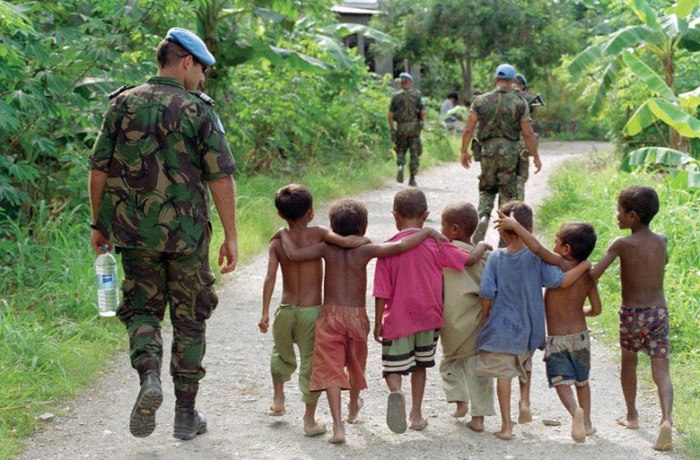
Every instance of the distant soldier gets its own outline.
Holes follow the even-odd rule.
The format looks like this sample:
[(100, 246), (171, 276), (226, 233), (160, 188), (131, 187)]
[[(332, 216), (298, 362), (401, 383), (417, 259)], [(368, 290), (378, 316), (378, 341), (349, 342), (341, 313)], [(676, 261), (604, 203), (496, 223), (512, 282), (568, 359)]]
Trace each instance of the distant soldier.
[(124, 269), (123, 300), (116, 313), (129, 335), (131, 365), (140, 376), (140, 389), (130, 416), (130, 432), (137, 437), (148, 437), (156, 427), (156, 412), (163, 400), (160, 376), (163, 350), (161, 324), (168, 304), (173, 336), (170, 368), (176, 399), (173, 437), (188, 440), (208, 430), (205, 417), (194, 409), (200, 381), (206, 373), (201, 363), (205, 352), (205, 323), (219, 302), (213, 288), (215, 279), (209, 264), (209, 247), (211, 236), (209, 189), (212, 195), (224, 229), (224, 239), (219, 252), (219, 265), (226, 261), (221, 273), (233, 272), (237, 259), (237, 235), (235, 211), (235, 186), (232, 176), (236, 166), (211, 98), (194, 90), (204, 81), (206, 69), (216, 61), (201, 39), (187, 29), (172, 28), (157, 48), (158, 73), (144, 84), (133, 88), (121, 88), (110, 95), (110, 103), (90, 157), (89, 193), (92, 216), (91, 246), (98, 254), (115, 245)]
[[(530, 155), (523, 139), (521, 138), (518, 143), (519, 155), (519, 160), (517, 178), (517, 199), (524, 202), (525, 186), (529, 176), (529, 159)], [(514, 78), (515, 87), (515, 91), (523, 97), (527, 103), (530, 110), (531, 116), (539, 103), (538, 104), (539, 95), (527, 93), (527, 81), (524, 75), (520, 74), (516, 74)]]
[(477, 123), (481, 147), (481, 173), (479, 177), (479, 204), (478, 211), (480, 220), (473, 238), (475, 242), (483, 240), (487, 230), (496, 195), (499, 194), (499, 207), (509, 201), (517, 198), (518, 142), (522, 133), (527, 148), (534, 161), (537, 173), (541, 168), (541, 163), (538, 155), (536, 138), (531, 126), (531, 119), (528, 106), (524, 99), (513, 91), (513, 81), (516, 71), (510, 64), (502, 64), (497, 67), (495, 75), (497, 89), (475, 98), (471, 106), (469, 116), (463, 132), (461, 152), (461, 163), (466, 169), (470, 167), (472, 159), (469, 149)]
[(408, 149), (411, 153), (409, 166), (410, 172), (409, 186), (417, 186), (415, 178), (417, 174), (419, 165), (419, 158), (422, 153), (422, 142), (420, 136), (423, 126), (423, 121), (425, 117), (425, 105), (420, 91), (413, 88), (413, 78), (408, 72), (401, 72), (400, 77), (400, 83), (401, 89), (393, 94), (390, 105), (388, 118), (392, 139), (395, 146), (397, 166), (397, 182), (403, 183), (404, 175), (405, 156)]

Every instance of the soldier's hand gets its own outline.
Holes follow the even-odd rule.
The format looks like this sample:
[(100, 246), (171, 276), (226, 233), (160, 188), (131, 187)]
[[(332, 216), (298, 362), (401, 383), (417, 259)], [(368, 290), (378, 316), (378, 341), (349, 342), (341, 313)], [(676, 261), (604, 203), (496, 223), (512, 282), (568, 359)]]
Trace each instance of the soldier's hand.
[(535, 156), (533, 160), (535, 167), (535, 174), (539, 173), (542, 167), (542, 164), (540, 159), (539, 156)]
[[(104, 236), (99, 230), (93, 229), (91, 233), (91, 246), (93, 250), (96, 254), (102, 254), (111, 251), (112, 247), (107, 241), (107, 240)], [(106, 246), (108, 249), (106, 250), (102, 249)]]
[(472, 158), (468, 151), (464, 150), (461, 153), (461, 160), (460, 160), (462, 165), (465, 169), (469, 169), (472, 161)]
[(260, 320), (258, 325), (259, 329), (262, 333), (266, 333), (268, 331), (269, 325), (269, 315), (263, 315)]
[(237, 239), (225, 239), (221, 246), (219, 255), (218, 263), (220, 267), (226, 260), (226, 265), (221, 268), (221, 273), (224, 274), (234, 271), (236, 266), (238, 256), (237, 247)]

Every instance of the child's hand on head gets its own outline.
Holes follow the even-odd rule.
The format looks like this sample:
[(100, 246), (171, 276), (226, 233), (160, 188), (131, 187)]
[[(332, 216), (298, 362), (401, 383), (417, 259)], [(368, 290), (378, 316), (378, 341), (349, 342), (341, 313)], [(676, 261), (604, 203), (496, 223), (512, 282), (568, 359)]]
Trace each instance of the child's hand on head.
[(428, 236), (428, 237), (434, 239), (437, 243), (439, 248), (441, 242), (448, 242), (449, 240), (447, 237), (440, 232), (432, 228), (430, 228), (430, 232)]
[(503, 230), (507, 230), (514, 231), (518, 224), (517, 220), (511, 215), (506, 215), (499, 210), (497, 210), (498, 216), (494, 221), (495, 229), (499, 231)]

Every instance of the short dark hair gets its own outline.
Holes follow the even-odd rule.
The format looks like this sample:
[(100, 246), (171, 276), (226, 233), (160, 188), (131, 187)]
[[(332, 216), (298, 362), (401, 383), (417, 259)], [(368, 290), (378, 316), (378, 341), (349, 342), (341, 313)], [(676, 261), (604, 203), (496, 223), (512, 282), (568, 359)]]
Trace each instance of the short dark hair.
[(300, 184), (293, 183), (281, 188), (276, 192), (275, 199), (275, 206), (282, 217), (288, 221), (295, 221), (305, 215), (309, 209), (313, 208), (313, 199), (311, 193), (308, 188)]
[(465, 201), (462, 201), (449, 204), (445, 207), (442, 213), (442, 219), (451, 225), (453, 224), (459, 226), (464, 231), (465, 235), (470, 236), (474, 233), (478, 223), (478, 215), (476, 209), (471, 203)]
[[(506, 203), (499, 208), (501, 212), (506, 215), (511, 215), (525, 228), (529, 231), (531, 231), (533, 227), (533, 216), (532, 209), (526, 204), (518, 200), (514, 200)], [(513, 231), (505, 230), (511, 234), (515, 234)]]
[(628, 212), (634, 211), (639, 216), (641, 224), (648, 225), (658, 212), (660, 206), (658, 196), (653, 188), (646, 186), (633, 185), (625, 188), (620, 193), (618, 197), (618, 203), (621, 208)]
[(357, 235), (363, 235), (367, 227), (368, 221), (368, 212), (366, 207), (359, 201), (348, 199), (343, 199), (331, 203), (328, 211), (331, 228), (334, 232), (342, 236)]
[(417, 218), (427, 211), (427, 200), (424, 193), (420, 189), (414, 188), (408, 188), (398, 191), (394, 198), (393, 207), (394, 212), (405, 218)]
[(454, 92), (452, 92), (447, 95), (448, 100), (449, 98), (453, 98), (457, 100), (459, 99), (458, 94)]
[(556, 235), (562, 243), (570, 246), (572, 255), (574, 259), (580, 262), (588, 258), (594, 249), (596, 244), (597, 238), (594, 228), (591, 224), (582, 222), (570, 222), (562, 225)]
[(156, 55), (159, 68), (164, 68), (170, 64), (178, 62), (191, 53), (189, 52), (179, 45), (169, 40), (162, 40), (157, 47), (156, 51)]

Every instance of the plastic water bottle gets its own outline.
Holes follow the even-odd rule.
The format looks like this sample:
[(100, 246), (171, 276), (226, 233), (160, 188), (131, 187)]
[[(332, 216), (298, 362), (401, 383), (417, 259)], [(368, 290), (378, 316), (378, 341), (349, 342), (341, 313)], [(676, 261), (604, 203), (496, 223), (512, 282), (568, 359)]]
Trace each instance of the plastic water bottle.
[[(117, 262), (114, 256), (111, 253), (107, 252), (98, 256), (95, 265), (95, 269), (97, 281), (98, 297), (98, 306), (100, 316), (107, 317), (115, 316), (119, 301)], [(107, 248), (101, 246), (101, 249), (106, 250)]]

